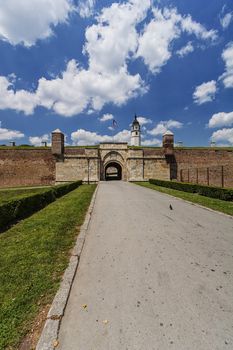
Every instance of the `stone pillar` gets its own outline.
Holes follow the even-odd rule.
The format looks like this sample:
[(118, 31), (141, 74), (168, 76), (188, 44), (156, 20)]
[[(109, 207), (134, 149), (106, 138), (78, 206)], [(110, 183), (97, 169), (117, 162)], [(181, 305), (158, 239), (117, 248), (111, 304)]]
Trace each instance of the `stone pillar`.
[(64, 154), (64, 134), (58, 129), (57, 129), (52, 132), (52, 154), (57, 155), (55, 156), (62, 157)]
[(174, 151), (174, 134), (170, 131), (168, 130), (163, 136), (163, 147), (166, 155), (173, 155)]

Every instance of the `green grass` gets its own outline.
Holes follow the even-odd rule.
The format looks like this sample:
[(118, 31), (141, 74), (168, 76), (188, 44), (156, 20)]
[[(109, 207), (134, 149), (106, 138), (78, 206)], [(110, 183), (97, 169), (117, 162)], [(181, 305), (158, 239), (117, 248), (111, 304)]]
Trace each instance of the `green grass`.
[(34, 188), (24, 188), (16, 189), (18, 188), (12, 189), (14, 188), (6, 189), (0, 189), (0, 205), (5, 203), (11, 200), (20, 199), (26, 197), (24, 196), (29, 196), (37, 193), (41, 193), (50, 188), (49, 185), (48, 187)]
[(229, 202), (221, 200), (203, 196), (200, 195), (176, 190), (155, 185), (151, 184), (148, 182), (135, 182), (135, 184), (139, 185), (170, 195), (198, 204), (212, 209), (218, 211), (222, 212), (229, 215), (233, 215), (233, 202)]
[(30, 329), (32, 323), (42, 306), (50, 304), (58, 288), (61, 277), (68, 263), (70, 250), (74, 243), (78, 230), (77, 228), (83, 223), (86, 211), (90, 203), (96, 185), (83, 185), (49, 205), (29, 218), (21, 222), (0, 236), (0, 345), (0, 349), (17, 349), (20, 341)]

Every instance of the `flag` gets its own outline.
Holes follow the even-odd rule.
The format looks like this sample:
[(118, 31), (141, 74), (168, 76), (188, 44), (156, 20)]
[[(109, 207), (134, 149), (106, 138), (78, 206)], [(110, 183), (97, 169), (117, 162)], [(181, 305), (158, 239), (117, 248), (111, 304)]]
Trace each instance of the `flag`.
[(115, 119), (113, 119), (112, 124), (113, 128), (116, 128), (117, 127), (117, 123)]

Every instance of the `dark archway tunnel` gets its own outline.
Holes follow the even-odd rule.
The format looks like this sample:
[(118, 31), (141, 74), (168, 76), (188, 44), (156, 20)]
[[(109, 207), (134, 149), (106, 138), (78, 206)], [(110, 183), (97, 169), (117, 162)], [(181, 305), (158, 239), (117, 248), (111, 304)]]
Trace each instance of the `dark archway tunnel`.
[(105, 170), (105, 179), (106, 181), (115, 180), (122, 180), (122, 168), (120, 164), (116, 162), (110, 162), (110, 163), (106, 165)]

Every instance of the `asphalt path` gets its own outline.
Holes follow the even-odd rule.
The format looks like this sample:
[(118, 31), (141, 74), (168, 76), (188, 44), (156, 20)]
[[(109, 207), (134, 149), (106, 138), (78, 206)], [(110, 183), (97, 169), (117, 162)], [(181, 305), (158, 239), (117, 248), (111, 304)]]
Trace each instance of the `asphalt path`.
[[(59, 333), (59, 350), (165, 350), (169, 349), (182, 350), (212, 350), (233, 349), (233, 220), (229, 217), (188, 203), (167, 195), (129, 183), (113, 181), (100, 183), (92, 216), (80, 262), (74, 281)], [(173, 209), (169, 209), (170, 203)]]

